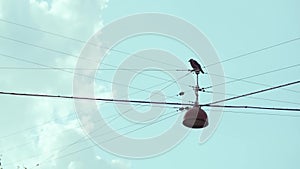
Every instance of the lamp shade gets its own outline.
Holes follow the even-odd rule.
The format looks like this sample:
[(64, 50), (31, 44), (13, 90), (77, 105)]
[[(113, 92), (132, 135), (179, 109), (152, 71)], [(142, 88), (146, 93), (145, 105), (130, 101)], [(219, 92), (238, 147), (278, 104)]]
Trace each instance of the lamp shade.
[(208, 126), (208, 117), (205, 111), (198, 107), (193, 107), (193, 108), (187, 111), (184, 117), (183, 124), (185, 126), (189, 128), (203, 128), (207, 126)]

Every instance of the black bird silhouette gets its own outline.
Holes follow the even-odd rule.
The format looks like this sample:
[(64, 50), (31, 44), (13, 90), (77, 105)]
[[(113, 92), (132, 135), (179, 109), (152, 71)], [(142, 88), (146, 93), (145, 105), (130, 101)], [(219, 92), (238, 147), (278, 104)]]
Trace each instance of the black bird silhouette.
[(190, 59), (189, 61), (193, 69), (192, 71), (195, 71), (196, 74), (199, 74), (200, 71), (203, 75), (204, 73), (204, 72), (201, 67), (200, 65), (196, 60)]

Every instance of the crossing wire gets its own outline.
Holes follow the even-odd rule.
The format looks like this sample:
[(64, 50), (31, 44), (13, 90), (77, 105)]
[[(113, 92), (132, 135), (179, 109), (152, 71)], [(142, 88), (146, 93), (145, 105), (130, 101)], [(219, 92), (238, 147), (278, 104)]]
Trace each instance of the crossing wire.
[[(218, 64), (223, 63), (236, 59), (240, 58), (257, 53), (267, 50), (277, 47), (300, 40), (300, 37), (298, 37), (291, 39), (287, 40), (274, 44), (252, 51), (232, 57), (229, 58), (224, 60), (207, 65), (203, 66), (204, 68), (207, 67), (214, 66)], [(21, 27), (31, 30), (44, 33), (47, 34), (65, 39), (67, 39), (78, 42), (84, 44), (92, 45), (95, 46), (99, 46), (96, 44), (92, 43), (78, 39), (70, 37), (60, 34), (52, 32), (38, 28), (22, 24), (7, 20), (8, 19), (0, 18), (0, 21), (5, 23)], [(128, 55), (130, 53), (115, 49), (109, 49), (112, 51), (117, 52)], [(164, 64), (168, 64), (169, 66), (169, 62)], [(106, 47), (101, 46), (104, 48)], [(172, 65), (175, 66), (177, 65)]]
[[(57, 69), (60, 71), (68, 73), (77, 75), (78, 76), (86, 77), (87, 78), (96, 80), (101, 81), (108, 83), (114, 84), (127, 87), (133, 89), (137, 90), (141, 92), (146, 92), (150, 93), (153, 91), (149, 91), (146, 87), (146, 89), (141, 89), (137, 87), (132, 86), (123, 84), (122, 83), (112, 82), (108, 80), (101, 78), (89, 76), (85, 74), (78, 73), (67, 70), (61, 69)], [(50, 66), (36, 62), (29, 60), (21, 58), (20, 58), (13, 56), (1, 53), (0, 54), (1, 56), (9, 58), (20, 61), (27, 63), (33, 64), (38, 66), (50, 68), (55, 68), (52, 66)], [(167, 96), (173, 98), (175, 97), (173, 96)], [(168, 83), (171, 80), (167, 80)], [(164, 84), (163, 82), (162, 84)]]
[(300, 80), (296, 81), (293, 82), (287, 83), (280, 85), (264, 89), (257, 91), (252, 92), (237, 96), (236, 96), (229, 98), (217, 101), (212, 102), (208, 104), (205, 104), (205, 106), (211, 106), (215, 104), (228, 101), (238, 99), (244, 97), (245, 97), (256, 94), (261, 93), (272, 90), (288, 86), (293, 85), (300, 83)]
[[(296, 41), (300, 39), (300, 38), (295, 38), (290, 40), (289, 40), (273, 45), (257, 50), (250, 52), (237, 56), (231, 58), (226, 60), (222, 61), (206, 66), (207, 67), (212, 66), (218, 63), (226, 62), (230, 60), (236, 59), (242, 57), (259, 52), (276, 47), (282, 45)], [(49, 48), (34, 44), (28, 43), (23, 41), (0, 35), (0, 39), (1, 38), (8, 40), (9, 40), (27, 45), (28, 45), (42, 49), (62, 54), (67, 55), (80, 59), (84, 59), (88, 60), (90, 59), (82, 58), (81, 58), (76, 55), (71, 54), (57, 50)], [(248, 78), (253, 78), (251, 77), (245, 77), (247, 78), (240, 79), (232, 78), (235, 79), (235, 80), (228, 82), (229, 83), (240, 81), (243, 81)], [(73, 38), (69, 38), (64, 36), (61, 37), (65, 38), (75, 40), (82, 43), (86, 41), (77, 40)], [(130, 54), (127, 52), (121, 51), (119, 50), (115, 50), (118, 52), (126, 54)], [(101, 64), (111, 66), (113, 67), (117, 67), (110, 64), (104, 63)], [(151, 77), (160, 78), (150, 75), (146, 74), (142, 74)], [(60, 35), (53, 33), (49, 33), (52, 35), (58, 36)], [(145, 58), (144, 59), (151, 61), (153, 61), (153, 59)], [(300, 93), (300, 91), (297, 91), (289, 90), (295, 92)], [(213, 86), (208, 86), (210, 87), (203, 88), (206, 89), (210, 88)], [(226, 83), (221, 83), (223, 84), (218, 84), (216, 85), (228, 84)], [(38, 29), (34, 29), (33, 27), (33, 30), (40, 30)], [(47, 33), (47, 31), (43, 31), (43, 30), (41, 31)], [(260, 83), (261, 85), (265, 85), (266, 86), (265, 84)], [(7, 23), (11, 23), (9, 20)], [(97, 45), (95, 44), (90, 44), (93, 45)], [(253, 83), (257, 83), (255, 82), (250, 82)], [(28, 28), (27, 26), (24, 27)]]
[[(0, 91), (0, 95), (25, 96), (23, 97), (35, 97), (54, 98), (69, 99), (86, 100), (97, 101), (114, 102), (127, 103), (148, 104), (166, 105), (179, 106), (193, 106), (194, 104), (189, 103), (169, 102), (148, 101), (144, 100), (133, 100), (117, 99), (97, 98), (86, 97), (76, 96), (55, 95), (46, 94), (30, 93), (24, 93), (12, 92)], [(300, 83), (300, 80), (292, 82), (288, 83), (287, 83), (272, 87), (256, 91), (240, 95), (225, 99), (217, 101), (212, 102), (207, 104), (203, 104), (199, 106), (205, 107), (209, 107), (218, 106), (214, 104), (234, 100), (245, 97), (273, 90), (293, 85)], [(244, 106), (244, 108), (245, 108), (259, 109), (263, 107), (258, 107)], [(281, 110), (286, 109), (284, 110), (291, 111), (299, 111), (295, 109), (289, 109), (281, 108)], [(224, 108), (228, 108), (225, 105)]]
[(213, 66), (218, 64), (223, 63), (236, 59), (240, 58), (253, 54), (261, 52), (267, 50), (283, 45), (293, 42), (300, 40), (300, 37), (298, 37), (288, 40), (275, 44), (267, 46), (263, 48), (259, 49), (246, 53), (236, 56), (223, 60), (219, 62), (214, 63), (204, 66), (207, 67)]
[[(262, 83), (254, 82), (246, 80), (247, 79), (264, 75), (280, 71), (293, 68), (298, 67), (300, 66), (300, 64), (293, 64), (295, 65), (288, 66), (281, 68), (268, 71), (261, 73), (260, 73), (253, 75), (241, 78), (234, 78), (227, 76), (223, 76), (211, 73), (208, 74), (214, 76), (229, 78), (227, 79), (234, 79), (231, 81), (222, 83), (211, 86), (205, 87), (203, 88), (204, 90), (207, 89), (218, 86), (226, 84), (228, 84), (241, 81), (244, 82), (248, 83), (255, 84), (263, 86), (268, 86), (268, 87), (271, 85), (267, 85)], [(284, 90), (296, 93), (300, 93), (300, 91), (293, 90), (287, 89), (282, 89)]]

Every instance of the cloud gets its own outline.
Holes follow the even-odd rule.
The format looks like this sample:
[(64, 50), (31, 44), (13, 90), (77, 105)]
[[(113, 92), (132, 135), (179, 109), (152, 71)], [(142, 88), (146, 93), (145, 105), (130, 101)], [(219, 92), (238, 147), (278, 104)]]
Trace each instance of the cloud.
[[(70, 152), (75, 151), (83, 147), (93, 145), (89, 141), (81, 143), (64, 150), (65, 146), (73, 143), (77, 140), (85, 136), (81, 129), (77, 120), (73, 116), (67, 117), (75, 113), (74, 106), (72, 101), (52, 99), (28, 98), (4, 97), (0, 99), (4, 105), (1, 110), (7, 113), (5, 117), (0, 119), (0, 123), (4, 126), (0, 128), (0, 136), (18, 131), (15, 135), (0, 140), (1, 145), (0, 150), (6, 150), (2, 153), (6, 160), (4, 163), (14, 163), (6, 168), (23, 164), (30, 168), (41, 162), (40, 167), (45, 168), (71, 169), (86, 168), (127, 169), (130, 165), (120, 160), (106, 160), (95, 153), (93, 149), (78, 153), (66, 158), (60, 159), (55, 159)], [(108, 0), (102, 0), (89, 1), (81, 0), (31, 0), (21, 3), (17, 0), (11, 0), (9, 1), (0, 1), (0, 14), (1, 18), (21, 24), (85, 41), (98, 29), (102, 26), (101, 12), (107, 6)], [(9, 90), (19, 92), (31, 92), (72, 95), (72, 91), (73, 75), (55, 70), (57, 71), (15, 71), (4, 74), (1, 83), (1, 90)], [(1, 23), (1, 34), (18, 40), (69, 53), (78, 57), (81, 49), (85, 44), (80, 42), (21, 27), (5, 23)], [(55, 67), (66, 67), (71, 68), (75, 66), (77, 60), (72, 56), (52, 52), (27, 45), (9, 41), (0, 41), (3, 51), (10, 55)], [(1, 65), (8, 66), (32, 67), (37, 65), (27, 64), (5, 58), (1, 61)], [(97, 94), (101, 93), (106, 97), (111, 97), (111, 94), (105, 89), (98, 85), (96, 89)], [(8, 151), (7, 148), (18, 146), (21, 146)], [(32, 129), (21, 131), (29, 127)], [(13, 44), (9, 47), (7, 43)]]
[[(129, 169), (131, 168), (131, 164), (129, 162), (125, 162), (120, 160), (116, 160), (106, 161), (102, 159), (92, 158), (93, 159), (89, 160), (89, 166), (92, 166), (88, 168), (91, 169)], [(68, 169), (83, 169), (87, 168), (86, 164), (80, 161), (73, 161), (68, 165)]]
[[(44, 27), (45, 25), (48, 28), (52, 29), (56, 32), (60, 32), (68, 35), (72, 35), (74, 36), (77, 32), (81, 37), (87, 35), (91, 32), (94, 32), (101, 24), (101, 12), (107, 5), (108, 1), (106, 0), (85, 1), (63, 0), (52, 0), (50, 4), (48, 1), (42, 0), (30, 0), (30, 13), (35, 22)], [(47, 17), (47, 20), (43, 19)]]

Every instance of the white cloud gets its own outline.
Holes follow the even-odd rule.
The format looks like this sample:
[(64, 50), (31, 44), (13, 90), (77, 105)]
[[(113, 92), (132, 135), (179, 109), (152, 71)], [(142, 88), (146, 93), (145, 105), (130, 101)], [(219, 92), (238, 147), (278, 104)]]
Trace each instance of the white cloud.
[[(92, 168), (87, 166), (91, 166), (96, 169), (105, 167), (108, 169), (129, 169), (127, 163), (120, 160), (105, 160), (102, 156), (97, 158), (93, 149), (76, 154), (68, 158), (55, 160), (55, 157), (63, 156), (67, 152), (54, 151), (72, 143), (85, 135), (78, 125), (78, 121), (73, 118), (63, 118), (74, 113), (74, 107), (73, 103), (65, 100), (24, 98), (26, 102), (22, 100), (16, 102), (16, 99), (6, 99), (7, 106), (3, 107), (3, 112), (14, 112), (12, 113), (7, 113), (6, 118), (15, 120), (10, 124), (4, 125), (8, 128), (1, 128), (0, 131), (4, 131), (8, 133), (20, 130), (29, 126), (36, 126), (31, 130), (17, 134), (12, 137), (1, 141), (1, 145), (0, 149), (26, 143), (28, 144), (19, 149), (11, 151), (4, 152), (8, 163), (17, 161), (14, 165), (27, 165), (29, 168), (53, 155), (54, 160), (49, 159), (48, 162), (40, 164), (41, 168), (75, 169), (80, 168)], [(108, 1), (104, 0), (87, 1), (83, 0), (54, 0), (50, 1), (42, 0), (32, 0), (21, 3), (17, 0), (0, 1), (0, 16), (10, 21), (22, 24), (85, 41), (98, 29), (102, 26), (101, 13), (106, 6)], [(7, 74), (8, 77), (1, 81), (1, 86), (3, 89), (7, 88), (16, 91), (26, 91), (59, 94), (72, 94), (72, 90), (73, 76), (59, 71), (47, 72), (46, 71), (24, 72), (19, 71)], [(60, 50), (77, 56), (84, 44), (32, 30), (7, 24), (3, 24), (1, 28), (1, 32), (5, 33), (13, 38), (53, 49)], [(74, 67), (76, 63), (76, 58), (52, 52), (47, 52), (28, 46), (19, 44), (20, 48), (15, 51), (10, 51), (15, 55), (20, 54), (26, 59), (31, 60), (52, 66), (61, 67)], [(101, 86), (96, 86), (96, 90), (97, 94), (102, 93), (100, 96), (111, 97), (111, 93)], [(85, 145), (92, 145), (88, 141), (79, 145), (72, 146), (69, 152), (80, 149)], [(22, 63), (16, 62), (16, 66), (25, 66)], [(51, 120), (53, 121), (40, 126), (41, 123)], [(23, 56), (24, 52), (27, 56)], [(26, 64), (26, 66), (34, 66)]]
[(83, 162), (81, 161), (73, 161), (69, 163), (68, 168), (69, 169), (87, 169), (85, 168), (94, 169), (129, 169), (131, 168), (131, 164), (128, 162), (124, 162), (126, 161), (115, 159), (117, 160), (106, 161), (102, 159), (98, 159), (97, 158), (89, 160), (89, 166)]
[[(50, 4), (46, 1), (42, 0), (30, 0), (30, 12), (35, 22), (42, 27), (46, 27), (52, 29), (56, 32), (64, 33), (64, 35), (71, 35), (76, 36), (76, 32), (82, 39), (83, 37), (89, 35), (95, 31), (95, 27), (99, 28), (102, 24), (101, 23), (101, 17), (100, 13), (106, 6), (108, 2), (107, 0), (86, 1), (80, 0), (81, 1), (75, 0), (52, 0)], [(47, 17), (47, 20), (43, 19)]]
[[(95, 97), (105, 98), (109, 99), (113, 98), (113, 93), (107, 89), (108, 88), (104, 86), (96, 83), (94, 83), (94, 87)], [(100, 101), (99, 103), (101, 103)]]
[(111, 160), (111, 165), (113, 168), (124, 169), (130, 169), (131, 167), (131, 163), (129, 162), (125, 162), (124, 160), (116, 159), (115, 160)]

